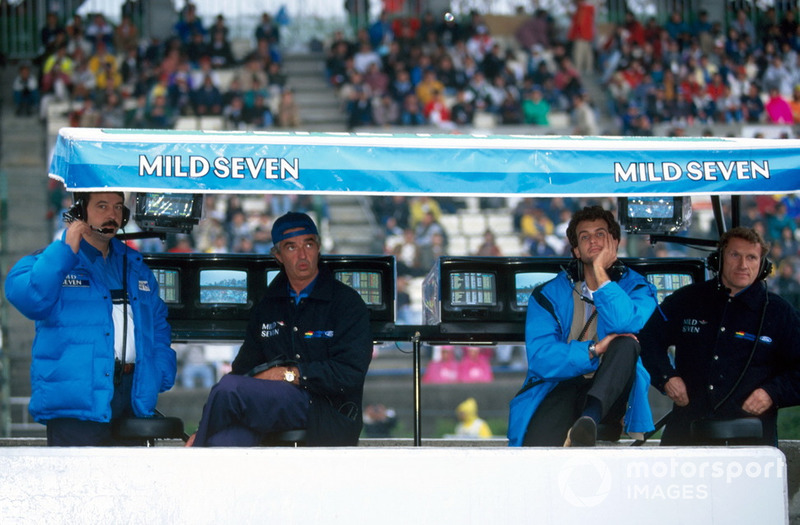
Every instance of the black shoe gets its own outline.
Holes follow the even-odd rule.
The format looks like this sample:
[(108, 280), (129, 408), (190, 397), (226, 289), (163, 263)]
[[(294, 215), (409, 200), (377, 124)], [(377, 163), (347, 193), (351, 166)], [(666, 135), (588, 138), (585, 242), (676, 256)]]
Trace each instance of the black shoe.
[(595, 421), (587, 416), (582, 416), (572, 426), (569, 431), (563, 447), (595, 447), (597, 436), (597, 429)]

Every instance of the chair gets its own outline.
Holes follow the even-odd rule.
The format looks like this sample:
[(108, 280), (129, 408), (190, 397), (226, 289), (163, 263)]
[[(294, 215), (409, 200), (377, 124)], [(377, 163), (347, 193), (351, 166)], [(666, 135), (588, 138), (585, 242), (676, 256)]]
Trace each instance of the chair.
[(749, 445), (758, 444), (763, 437), (763, 429), (761, 419), (754, 417), (745, 418), (719, 419), (704, 419), (693, 421), (690, 427), (690, 432), (693, 440), (697, 442), (724, 445)]
[(274, 432), (265, 435), (261, 442), (261, 446), (284, 446), (295, 447), (304, 446), (306, 441), (306, 429), (295, 429), (286, 431)]
[(156, 415), (155, 417), (145, 418), (123, 418), (115, 420), (113, 425), (112, 432), (115, 438), (122, 440), (131, 440), (129, 441), (141, 440), (145, 442), (148, 447), (155, 446), (156, 439), (181, 439), (185, 441), (189, 438), (184, 431), (183, 421), (179, 418), (175, 417), (168, 417), (161, 415)]

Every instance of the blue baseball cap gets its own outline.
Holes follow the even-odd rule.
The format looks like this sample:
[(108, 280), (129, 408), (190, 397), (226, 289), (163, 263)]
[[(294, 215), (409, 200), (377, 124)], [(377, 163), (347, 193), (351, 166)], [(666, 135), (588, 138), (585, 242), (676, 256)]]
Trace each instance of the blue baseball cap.
[(313, 220), (307, 214), (298, 212), (288, 212), (274, 221), (272, 228), (272, 243), (277, 246), (278, 243), (286, 239), (301, 235), (318, 235), (318, 230)]

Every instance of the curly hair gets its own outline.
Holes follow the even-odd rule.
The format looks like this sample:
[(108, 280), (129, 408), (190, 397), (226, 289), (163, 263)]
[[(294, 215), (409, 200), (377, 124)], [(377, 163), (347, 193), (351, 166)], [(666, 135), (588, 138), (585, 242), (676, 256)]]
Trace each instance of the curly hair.
[(578, 242), (577, 227), (580, 222), (587, 221), (603, 220), (607, 223), (609, 232), (615, 240), (619, 240), (621, 236), (621, 230), (620, 226), (612, 212), (606, 210), (600, 206), (596, 205), (594, 206), (588, 206), (573, 214), (567, 228), (567, 237), (570, 244), (573, 249), (578, 246)]

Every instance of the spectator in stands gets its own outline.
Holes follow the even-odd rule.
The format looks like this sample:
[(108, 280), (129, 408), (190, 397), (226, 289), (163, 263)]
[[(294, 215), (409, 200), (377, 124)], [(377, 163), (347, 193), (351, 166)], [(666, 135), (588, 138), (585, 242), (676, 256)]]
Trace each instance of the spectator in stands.
[[(800, 404), (800, 314), (788, 303), (768, 290), (762, 281), (769, 245), (752, 229), (737, 226), (720, 236), (718, 275), (709, 280), (687, 286), (673, 293), (664, 300), (639, 335), (642, 347), (642, 357), (647, 366), (653, 386), (673, 400), (673, 407), (661, 440), (662, 445), (708, 445), (703, 440), (692, 435), (691, 425), (696, 420), (757, 417), (761, 420), (763, 437), (752, 440), (749, 444), (778, 446), (777, 426), (778, 408)], [(668, 347), (674, 347), (674, 357), (668, 354)]]
[(599, 127), (596, 114), (594, 109), (591, 105), (587, 94), (583, 93), (578, 93), (573, 96), (572, 103), (572, 110), (571, 115), (573, 126), (573, 134), (578, 135), (595, 136), (599, 134)]
[[(272, 227), (273, 253), (282, 267), (280, 274), (272, 281), (262, 302), (254, 308), (244, 342), (232, 365), (232, 372), (221, 379), (211, 392), (197, 432), (188, 442), (188, 446), (257, 446), (269, 432), (306, 428), (308, 445), (355, 445), (362, 428), (361, 406), (364, 381), (372, 354), (368, 309), (357, 292), (336, 280), (328, 270), (319, 266), (320, 239), (316, 225), (306, 214), (291, 213), (278, 218)], [(292, 323), (283, 323), (288, 318), (294, 319)]]
[(458, 126), (466, 126), (472, 124), (474, 113), (474, 107), (471, 101), (469, 100), (467, 91), (463, 89), (459, 89), (456, 95), (455, 101), (451, 109), (451, 120)]
[(45, 23), (40, 30), (40, 57), (46, 57), (52, 55), (59, 46), (66, 45), (67, 36), (65, 28), (59, 19), (57, 11), (49, 11), (46, 16)]
[(43, 250), (23, 258), (9, 271), (5, 284), (6, 296), (25, 316), (35, 321), (36, 328), (31, 365), (32, 393), (29, 409), (35, 420), (47, 426), (47, 446), (113, 446), (143, 444), (118, 440), (112, 433), (113, 423), (123, 417), (153, 417), (159, 393), (172, 388), (176, 373), (176, 356), (170, 345), (170, 328), (167, 322), (167, 309), (159, 296), (157, 280), (138, 254), (115, 237), (118, 230), (128, 220), (122, 192), (75, 193), (76, 200), (66, 232)]
[(396, 413), (394, 409), (388, 408), (381, 404), (372, 404), (365, 407), (364, 416), (364, 432), (366, 437), (371, 438), (387, 438), (391, 437), (391, 433), (397, 423)]
[(585, 74), (594, 72), (594, 48), (595, 28), (595, 9), (594, 5), (586, 0), (575, 0), (575, 7), (571, 17), (571, 21), (567, 38), (572, 43), (573, 49), (572, 51), (573, 61), (578, 72)]
[(93, 17), (91, 22), (86, 29), (85, 35), (88, 41), (91, 42), (96, 50), (101, 42), (112, 52), (114, 52), (114, 37), (115, 29), (108, 23), (103, 14), (97, 12)]
[(483, 235), (483, 240), (481, 244), (475, 252), (475, 256), (499, 257), (502, 253), (499, 247), (496, 243), (495, 235), (493, 231), (486, 229)]
[(279, 27), (274, 22), (269, 13), (263, 11), (259, 24), (256, 26), (254, 34), (256, 41), (264, 39), (273, 44), (279, 44), (280, 38)]
[(422, 107), (417, 97), (414, 93), (408, 93), (403, 100), (403, 103), (401, 109), (399, 125), (404, 126), (418, 126), (426, 124), (426, 121), (422, 109)]
[(492, 437), (492, 432), (488, 424), (478, 416), (478, 405), (474, 398), (469, 398), (457, 406), (456, 411), (456, 415), (459, 421), (455, 429), (455, 433), (453, 437), (465, 439), (488, 439)]
[(466, 346), (459, 364), (459, 382), (464, 383), (487, 383), (494, 381), (494, 376), (488, 355), (482, 351), (481, 347), (473, 346)]
[(771, 88), (769, 91), (769, 97), (764, 107), (770, 123), (779, 124), (793, 124), (793, 119), (792, 110), (787, 100), (783, 98), (777, 88)]
[(277, 122), (279, 127), (286, 128), (298, 128), (301, 124), (299, 110), (294, 97), (294, 93), (292, 89), (287, 88), (281, 93), (278, 108), (278, 117)]
[(439, 355), (434, 354), (433, 358), (428, 364), (424, 371), (421, 379), (422, 383), (431, 384), (437, 384), (458, 383), (458, 361), (457, 361), (454, 347), (450, 345), (444, 345), (439, 348)]
[(192, 2), (187, 2), (185, 7), (181, 13), (178, 21), (174, 27), (174, 32), (179, 40), (184, 44), (189, 44), (194, 34), (199, 34), (205, 37), (206, 31), (201, 21), (196, 12), (196, 7)]
[(54, 50), (53, 54), (47, 57), (42, 68), (42, 92), (45, 94), (52, 94), (56, 100), (67, 100), (72, 90), (72, 78), (75, 68), (75, 64), (71, 57), (67, 52), (67, 48), (66, 43), (63, 43)]
[(32, 74), (30, 64), (23, 63), (18, 67), (18, 71), (12, 85), (15, 110), (15, 116), (28, 116), (36, 114), (40, 96), (38, 82), (35, 75)]
[(618, 425), (624, 414), (627, 433), (650, 431), (653, 426), (647, 395), (648, 384), (641, 374), (644, 370), (638, 357), (639, 345), (633, 334), (639, 331), (657, 306), (655, 288), (637, 273), (620, 265), (616, 257), (621, 229), (612, 214), (595, 205), (575, 213), (568, 229), (568, 238), (575, 258), (569, 268), (559, 273), (556, 278), (535, 290), (529, 302), (526, 325), (528, 372), (522, 391), (511, 401), (508, 437), (511, 446), (591, 446), (595, 445), (597, 424), (601, 422)]
[(742, 111), (745, 123), (761, 123), (765, 110), (765, 106), (759, 92), (759, 88), (757, 84), (750, 84), (748, 91), (741, 99), (742, 105)]
[(400, 114), (400, 107), (396, 100), (394, 100), (388, 92), (385, 92), (380, 96), (378, 104), (372, 105), (372, 120), (375, 125), (381, 127), (390, 127), (398, 124)]
[(221, 92), (214, 84), (211, 76), (208, 75), (203, 78), (203, 83), (197, 89), (193, 91), (193, 103), (196, 114), (201, 116), (206, 115), (222, 115), (223, 111), (223, 100)]
[(543, 97), (541, 87), (535, 84), (524, 96), (521, 107), (525, 123), (540, 126), (546, 126), (549, 124), (548, 119), (548, 115), (550, 111), (550, 105)]
[(132, 48), (137, 48), (139, 45), (139, 35), (137, 26), (133, 22), (130, 16), (126, 15), (123, 15), (119, 25), (114, 28), (114, 34), (113, 47), (117, 53), (123, 53)]
[(777, 294), (793, 306), (796, 310), (800, 310), (800, 284), (797, 279), (795, 265), (797, 258), (795, 255), (784, 259), (778, 266), (776, 278), (769, 280), (770, 290)]

